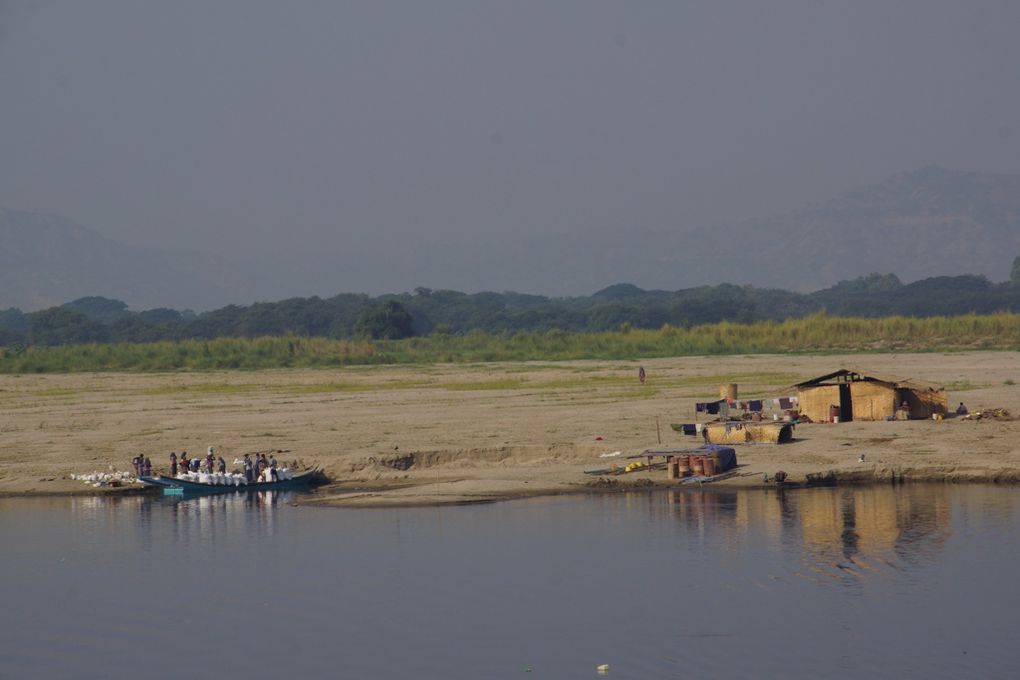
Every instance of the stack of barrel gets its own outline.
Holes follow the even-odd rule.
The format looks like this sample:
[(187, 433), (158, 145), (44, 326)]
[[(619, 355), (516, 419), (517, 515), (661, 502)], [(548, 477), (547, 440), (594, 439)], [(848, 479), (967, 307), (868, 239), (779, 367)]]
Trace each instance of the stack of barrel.
[(706, 454), (704, 455), (680, 455), (667, 457), (667, 475), (669, 479), (676, 479), (691, 476), (714, 476), (721, 468), (719, 454)]

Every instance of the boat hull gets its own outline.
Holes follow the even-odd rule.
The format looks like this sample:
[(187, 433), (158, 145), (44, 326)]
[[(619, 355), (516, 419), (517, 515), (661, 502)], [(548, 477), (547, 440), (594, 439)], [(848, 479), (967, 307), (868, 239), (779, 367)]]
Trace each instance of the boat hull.
[(308, 488), (320, 482), (321, 476), (319, 472), (314, 470), (292, 477), (291, 479), (272, 482), (256, 482), (238, 486), (230, 485), (218, 485), (160, 476), (145, 476), (139, 477), (139, 481), (148, 486), (165, 489), (180, 489), (182, 493), (197, 494), (232, 493), (271, 490), (288, 490)]

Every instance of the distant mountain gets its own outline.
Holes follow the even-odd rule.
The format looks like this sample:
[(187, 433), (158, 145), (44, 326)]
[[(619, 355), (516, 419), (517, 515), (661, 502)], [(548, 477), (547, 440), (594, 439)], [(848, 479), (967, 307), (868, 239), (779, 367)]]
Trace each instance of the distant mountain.
[[(1020, 176), (953, 171), (934, 166), (896, 175), (880, 184), (852, 191), (820, 204), (786, 215), (744, 222), (726, 230), (733, 238), (715, 238), (713, 258), (721, 264), (733, 258), (738, 262), (734, 282), (808, 290), (817, 289), (872, 272), (895, 273), (903, 282), (944, 275), (977, 274), (998, 282), (1009, 278), (1013, 259), (1020, 253)], [(726, 248), (728, 256), (720, 258), (719, 250)]]
[(125, 246), (63, 218), (0, 209), (0, 309), (13, 305), (29, 311), (89, 295), (125, 300), (133, 308), (169, 307), (209, 310), (226, 304), (345, 292), (400, 292), (422, 287), (471, 291), (511, 290), (544, 295), (586, 295), (599, 290), (603, 297), (627, 297), (633, 290), (611, 287), (622, 281), (665, 291), (725, 283), (808, 292), (873, 273), (893, 274), (904, 283), (935, 276), (982, 275), (995, 282), (1009, 279), (1012, 259), (1020, 253), (1020, 176), (956, 171), (933, 166), (893, 177), (787, 214), (751, 219), (733, 225), (652, 227), (627, 225), (605, 232), (550, 233), (537, 239), (506, 234), (499, 240), (399, 239), (384, 250), (353, 244), (339, 251), (322, 248), (302, 256), (268, 252), (260, 263), (237, 263), (208, 254), (171, 253)]
[(135, 308), (168, 307), (207, 309), (234, 302), (249, 302), (255, 299), (257, 289), (269, 292), (265, 279), (254, 280), (238, 265), (210, 255), (193, 253), (171, 253), (127, 246), (105, 238), (97, 232), (57, 216), (0, 209), (0, 308), (13, 307), (32, 310), (60, 304), (70, 299), (94, 295), (123, 299)]

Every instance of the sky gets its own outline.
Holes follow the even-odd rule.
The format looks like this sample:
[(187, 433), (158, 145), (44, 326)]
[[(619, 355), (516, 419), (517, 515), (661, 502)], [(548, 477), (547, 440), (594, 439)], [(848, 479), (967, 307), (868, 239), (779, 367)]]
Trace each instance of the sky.
[[(499, 249), (509, 240), (646, 229), (697, 230), (794, 209), (929, 163), (962, 170), (1020, 173), (1020, 3), (920, 1), (624, 2), (595, 0), (448, 1), (177, 0), (173, 2), (0, 0), (0, 207), (63, 215), (122, 243), (250, 258), (319, 270), (357, 258), (359, 281), (336, 284), (373, 293), (388, 292), (387, 255), (437, 243)], [(443, 286), (443, 272), (419, 267), (422, 285)]]

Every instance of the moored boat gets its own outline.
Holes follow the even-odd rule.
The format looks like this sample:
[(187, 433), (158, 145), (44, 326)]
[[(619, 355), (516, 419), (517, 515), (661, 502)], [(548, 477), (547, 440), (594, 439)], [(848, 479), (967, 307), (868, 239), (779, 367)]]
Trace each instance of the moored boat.
[(234, 483), (216, 483), (212, 481), (196, 481), (179, 477), (171, 477), (158, 475), (138, 477), (139, 481), (148, 486), (162, 488), (165, 493), (187, 493), (194, 494), (225, 493), (270, 490), (283, 490), (307, 488), (325, 481), (320, 470), (312, 470), (284, 479), (266, 482)]

